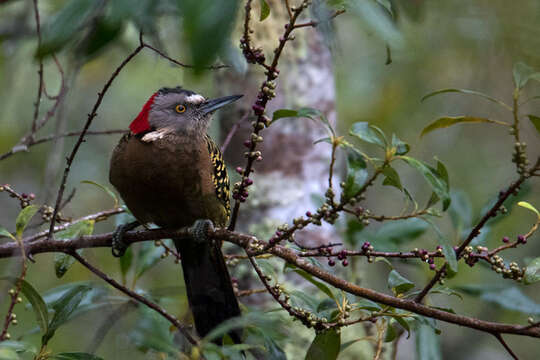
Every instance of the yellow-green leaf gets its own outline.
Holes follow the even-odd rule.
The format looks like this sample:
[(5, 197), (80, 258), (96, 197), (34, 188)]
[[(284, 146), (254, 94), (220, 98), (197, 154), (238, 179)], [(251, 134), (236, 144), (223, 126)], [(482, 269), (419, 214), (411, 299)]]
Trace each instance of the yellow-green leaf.
[(266, 19), (269, 16), (270, 12), (270, 8), (266, 0), (260, 0), (261, 11), (260, 12), (260, 16), (259, 20), (262, 21)]
[(306, 355), (305, 360), (334, 360), (338, 357), (340, 350), (341, 344), (341, 340), (340, 333), (335, 329), (331, 329), (317, 334), (310, 346), (308, 350)]
[(470, 95), (478, 96), (498, 104), (510, 111), (514, 110), (508, 105), (502, 101), (481, 92), (476, 91), (467, 89), (451, 88), (446, 89), (442, 89), (434, 91), (424, 96), (421, 100), (422, 102), (431, 97), (439, 94), (446, 93), (454, 92), (463, 94)]
[(529, 203), (524, 201), (521, 201), (516, 204), (518, 205), (527, 209), (528, 209), (536, 214), (540, 220), (540, 212), (533, 206)]
[[(95, 221), (93, 220), (86, 220), (75, 223), (64, 230), (60, 232), (56, 235), (56, 239), (61, 240), (67, 240), (80, 237), (86, 235), (90, 235), (93, 233)], [(60, 253), (56, 253), (54, 258), (55, 272), (57, 277), (60, 278), (64, 275), (73, 264), (76, 260), (68, 254)], [(83, 250), (77, 250), (78, 253), (81, 254)]]
[(0, 237), (8, 237), (15, 240), (15, 237), (6, 229), (0, 226)]
[(426, 134), (437, 129), (450, 127), (450, 126), (461, 123), (489, 123), (494, 124), (503, 125), (507, 126), (508, 124), (498, 121), (485, 118), (465, 116), (459, 116), (455, 117), (443, 117), (439, 118), (429, 125), (423, 129), (420, 136), (422, 137)]
[(98, 187), (108, 194), (114, 201), (114, 207), (118, 207), (119, 205), (119, 200), (117, 196), (112, 190), (107, 187), (96, 182), (87, 180), (84, 180), (80, 182), (93, 185)]
[(20, 284), (22, 292), (29, 302), (35, 314), (37, 322), (43, 333), (46, 333), (48, 329), (48, 310), (46, 305), (43, 299), (39, 293), (35, 289), (32, 285), (25, 280), (10, 276), (6, 276), (4, 277), (0, 277), (0, 280), (5, 280), (9, 281), (14, 285)]
[(21, 210), (21, 211), (17, 217), (16, 222), (16, 234), (19, 239), (22, 235), (28, 223), (35, 214), (39, 209), (39, 206), (35, 205), (30, 205)]
[(534, 126), (538, 132), (539, 134), (540, 132), (540, 117), (530, 114), (528, 115), (527, 115), (529, 119)]

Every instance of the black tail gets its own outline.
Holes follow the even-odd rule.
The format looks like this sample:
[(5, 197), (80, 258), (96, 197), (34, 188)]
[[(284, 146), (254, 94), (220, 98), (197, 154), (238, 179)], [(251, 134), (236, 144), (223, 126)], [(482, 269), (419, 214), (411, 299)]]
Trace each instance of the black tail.
[[(200, 336), (205, 336), (214, 328), (227, 319), (240, 315), (240, 309), (232, 285), (219, 243), (211, 241), (196, 244), (192, 239), (179, 239), (174, 242), (180, 254), (189, 304), (194, 318), (196, 329)], [(235, 343), (241, 343), (241, 331), (231, 331), (229, 335)], [(221, 338), (214, 342), (221, 344)]]

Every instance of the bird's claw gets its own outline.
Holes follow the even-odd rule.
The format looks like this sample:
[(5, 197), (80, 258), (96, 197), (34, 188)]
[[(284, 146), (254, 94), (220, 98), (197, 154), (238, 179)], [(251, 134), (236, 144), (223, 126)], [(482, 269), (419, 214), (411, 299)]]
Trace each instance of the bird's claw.
[(208, 231), (214, 231), (214, 226), (212, 221), (208, 219), (199, 219), (195, 221), (195, 222), (189, 230), (192, 236), (196, 243), (204, 243), (208, 241)]
[(119, 225), (114, 232), (112, 238), (112, 248), (111, 246), (112, 255), (116, 257), (120, 257), (124, 255), (129, 245), (124, 242), (123, 238), (125, 233), (132, 230), (141, 224), (137, 221), (135, 221), (130, 223)]

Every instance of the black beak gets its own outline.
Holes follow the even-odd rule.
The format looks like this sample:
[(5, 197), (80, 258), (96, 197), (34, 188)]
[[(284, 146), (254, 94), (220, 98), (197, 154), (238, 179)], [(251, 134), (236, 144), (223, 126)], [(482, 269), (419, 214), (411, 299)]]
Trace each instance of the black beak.
[(203, 115), (213, 112), (218, 109), (239, 99), (244, 95), (233, 95), (231, 96), (227, 96), (219, 98), (208, 100), (201, 104), (199, 108), (200, 111), (202, 111)]

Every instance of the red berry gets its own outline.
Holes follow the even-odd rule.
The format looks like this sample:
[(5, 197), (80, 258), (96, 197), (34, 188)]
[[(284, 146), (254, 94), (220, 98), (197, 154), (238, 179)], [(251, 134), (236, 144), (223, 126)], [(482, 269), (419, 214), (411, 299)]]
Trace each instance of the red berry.
[(343, 260), (342, 265), (345, 267), (347, 267), (349, 263), (348, 264), (348, 260), (344, 259), (346, 260)]
[(429, 265), (429, 267), (431, 270), (435, 270), (436, 269), (436, 265), (433, 263)]
[(508, 243), (510, 241), (509, 237), (505, 236), (502, 238), (502, 242), (504, 243)]
[(328, 261), (328, 265), (332, 267), (336, 265), (334, 264), (336, 264), (334, 260), (331, 259)]

